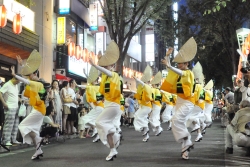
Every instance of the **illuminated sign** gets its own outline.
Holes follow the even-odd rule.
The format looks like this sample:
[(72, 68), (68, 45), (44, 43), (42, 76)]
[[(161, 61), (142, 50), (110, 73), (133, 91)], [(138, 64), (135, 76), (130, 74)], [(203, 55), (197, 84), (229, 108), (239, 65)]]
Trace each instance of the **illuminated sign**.
[(70, 0), (59, 0), (59, 14), (63, 14), (61, 15), (65, 14), (69, 14), (70, 12)]
[(65, 38), (66, 34), (66, 18), (64, 17), (58, 17), (57, 20), (57, 44), (64, 44), (65, 42), (66, 36)]
[(19, 13), (21, 14), (22, 20), (22, 26), (34, 32), (35, 30), (35, 13), (31, 10), (23, 5), (13, 0), (3, 0), (3, 4), (4, 4), (7, 10), (7, 19), (11, 21), (13, 21), (14, 16)]
[(90, 4), (89, 6), (90, 20), (90, 31), (97, 31), (98, 29), (98, 11), (97, 4)]

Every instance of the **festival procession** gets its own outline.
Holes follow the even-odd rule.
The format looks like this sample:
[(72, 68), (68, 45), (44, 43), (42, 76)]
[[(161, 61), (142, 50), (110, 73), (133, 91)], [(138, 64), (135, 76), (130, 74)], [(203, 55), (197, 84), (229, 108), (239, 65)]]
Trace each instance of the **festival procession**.
[[(244, 28), (236, 30), (239, 47), (229, 59), (222, 59), (216, 64), (222, 53), (230, 53), (224, 48), (227, 44), (216, 43), (222, 48), (216, 57), (201, 57), (206, 52), (214, 49), (214, 54), (218, 52), (211, 43), (207, 49), (206, 40), (194, 33), (188, 33), (183, 37), (172, 36), (174, 42), (161, 42), (171, 32), (161, 31), (169, 28), (163, 26), (161, 14), (147, 16), (149, 11), (153, 13), (162, 12), (159, 6), (170, 7), (172, 11), (178, 13), (178, 7), (188, 7), (190, 11), (194, 10), (188, 0), (171, 3), (167, 0), (154, 2), (150, 1), (134, 2), (130, 10), (124, 9), (127, 3), (115, 4), (120, 2), (83, 2), (76, 0), (67, 0), (68, 4), (60, 0), (51, 3), (37, 0), (27, 0), (22, 2), (13, 0), (3, 0), (0, 5), (0, 159), (4, 166), (35, 166), (40, 165), (45, 166), (50, 164), (54, 166), (125, 166), (200, 166), (227, 166), (250, 165), (250, 90), (249, 86), (250, 78), (250, 67), (248, 58), (250, 46), (250, 29)], [(214, 10), (206, 9), (204, 15), (218, 14), (220, 5), (224, 6), (226, 11), (234, 2), (218, 2)], [(13, 12), (17, 10), (23, 10), (23, 16), (21, 11), (14, 17), (13, 24), (6, 11)], [(38, 25), (42, 26), (42, 36), (35, 33)], [(33, 28), (28, 26), (28, 19), (32, 15)], [(35, 11), (36, 6), (42, 6), (42, 10)], [(42, 23), (37, 22), (37, 17), (41, 17)], [(22, 22), (21, 29), (16, 25)], [(105, 21), (105, 27), (99, 24)], [(189, 32), (195, 29), (191, 25)], [(104, 19), (98, 22), (95, 18)], [(248, 6), (250, 2), (243, 2)], [(230, 75), (231, 79), (224, 79)], [(53, 55), (48, 51), (53, 50)]]

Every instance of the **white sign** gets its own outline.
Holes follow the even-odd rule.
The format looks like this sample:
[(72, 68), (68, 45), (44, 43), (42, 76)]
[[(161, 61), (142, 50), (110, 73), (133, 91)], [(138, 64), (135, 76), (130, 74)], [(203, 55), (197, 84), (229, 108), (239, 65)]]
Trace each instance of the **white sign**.
[(83, 72), (83, 67), (88, 75), (91, 65), (86, 62), (85, 63), (82, 59), (78, 60), (74, 57), (76, 56), (69, 57), (71, 56), (68, 56), (68, 72), (74, 75), (78, 75), (78, 76), (86, 78), (86, 77)]
[(28, 29), (34, 32), (35, 30), (35, 22), (34, 17), (35, 19), (35, 13), (31, 10), (23, 5), (13, 0), (3, 0), (3, 4), (4, 4), (7, 10), (7, 19), (13, 22), (13, 19), (16, 14), (20, 13), (22, 17), (22, 26), (23, 26)]
[(59, 0), (59, 14), (69, 14), (70, 12), (70, 0)]
[(90, 31), (97, 31), (98, 29), (98, 15), (97, 4), (90, 4), (89, 7), (90, 22)]
[(94, 35), (96, 35), (96, 56), (100, 50), (102, 54), (103, 54), (106, 49), (105, 47), (106, 45), (106, 32), (98, 32)]

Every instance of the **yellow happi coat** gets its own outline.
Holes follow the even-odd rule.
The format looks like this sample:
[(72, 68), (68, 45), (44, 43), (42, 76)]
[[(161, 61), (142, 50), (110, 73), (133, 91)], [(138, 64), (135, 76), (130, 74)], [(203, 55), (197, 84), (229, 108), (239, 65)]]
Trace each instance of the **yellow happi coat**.
[(152, 108), (151, 100), (152, 101), (153, 100), (152, 95), (153, 91), (152, 93), (152, 89), (149, 85), (145, 84), (144, 86), (140, 85), (139, 84), (137, 88), (137, 92), (134, 96), (138, 101), (140, 105), (142, 105)]
[(100, 86), (87, 85), (86, 90), (86, 99), (88, 103), (92, 103), (96, 106), (104, 107), (104, 106), (103, 102), (98, 99), (102, 96), (100, 92), (99, 93)]

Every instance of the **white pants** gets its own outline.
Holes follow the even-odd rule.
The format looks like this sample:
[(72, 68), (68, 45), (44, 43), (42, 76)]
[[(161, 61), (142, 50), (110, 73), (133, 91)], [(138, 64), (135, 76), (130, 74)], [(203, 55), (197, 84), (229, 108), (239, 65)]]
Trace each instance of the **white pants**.
[(194, 104), (191, 102), (187, 100), (185, 100), (179, 97), (177, 97), (177, 99), (175, 107), (175, 114), (173, 115), (172, 122), (172, 131), (176, 141), (178, 142), (182, 142), (183, 141), (182, 139), (186, 137), (188, 137), (188, 139), (191, 139), (191, 136), (186, 126), (186, 122), (190, 113), (191, 113), (193, 108), (194, 108)]
[(160, 113), (161, 107), (157, 105), (153, 104), (152, 112), (151, 113), (149, 119), (149, 121), (153, 131), (156, 131), (156, 127), (160, 126), (161, 122), (160, 124)]
[(116, 132), (116, 127), (115, 127), (113, 122), (115, 119), (120, 113), (120, 105), (116, 103), (112, 102), (105, 101), (104, 105), (104, 109), (101, 114), (97, 117), (96, 122), (96, 126), (100, 139), (103, 143), (105, 145), (107, 145), (107, 135)]
[(95, 123), (97, 118), (104, 109), (104, 108), (99, 106), (95, 106), (91, 111), (90, 109), (90, 112), (86, 115), (82, 117), (83, 125), (85, 128), (89, 128), (91, 126), (95, 126)]
[(225, 136), (226, 134), (226, 147), (233, 148), (233, 143), (239, 146), (248, 147), (250, 147), (250, 137), (243, 135), (245, 134), (240, 133), (236, 133), (231, 125), (229, 125), (231, 124), (227, 125), (226, 131)]
[(190, 128), (194, 128), (194, 126), (193, 122), (199, 126), (200, 126), (200, 118), (202, 115), (203, 110), (198, 106), (196, 104), (193, 109), (188, 118), (186, 126)]
[(121, 131), (120, 127), (121, 123), (122, 122), (120, 122), (123, 111), (121, 109), (119, 113), (117, 116), (116, 116), (113, 122), (115, 127), (119, 130), (117, 131)]
[(168, 104), (166, 104), (166, 107), (163, 113), (162, 114), (162, 121), (163, 123), (168, 122), (172, 119), (172, 114), (173, 116), (172, 112), (173, 106)]
[(212, 116), (213, 104), (205, 103), (205, 107), (204, 111), (205, 117), (205, 123), (212, 123)]
[(28, 135), (30, 132), (34, 132), (35, 133), (37, 137), (35, 138), (40, 138), (40, 129), (43, 122), (44, 115), (42, 115), (42, 113), (38, 111), (33, 108), (32, 107), (31, 113), (20, 123), (18, 127), (20, 131), (23, 138), (23, 143), (31, 144), (33, 142), (32, 138)]
[(134, 116), (134, 124), (135, 130), (140, 132), (142, 129), (143, 128), (148, 128), (148, 115), (151, 111), (151, 108), (146, 106), (141, 105), (139, 109), (136, 112)]

